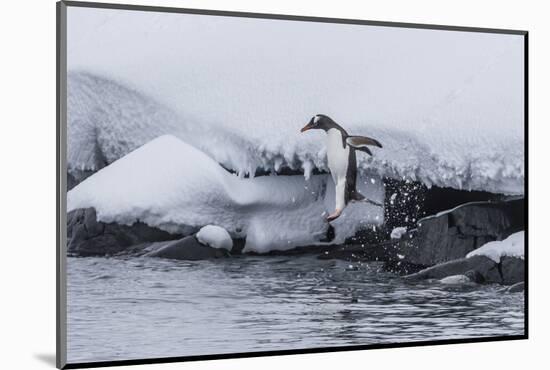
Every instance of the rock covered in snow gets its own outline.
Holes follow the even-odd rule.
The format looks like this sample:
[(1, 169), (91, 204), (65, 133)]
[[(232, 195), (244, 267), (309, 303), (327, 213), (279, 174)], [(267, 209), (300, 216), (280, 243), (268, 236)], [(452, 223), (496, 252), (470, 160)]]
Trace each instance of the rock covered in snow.
[(488, 257), (497, 263), (501, 263), (501, 258), (506, 256), (511, 257), (516, 257), (522, 259), (524, 256), (524, 250), (525, 232), (521, 231), (511, 235), (506, 239), (499, 241), (488, 242), (479, 248), (467, 254), (467, 257), (471, 257), (477, 255), (483, 255)]
[(200, 243), (207, 245), (213, 248), (224, 249), (229, 251), (232, 249), (233, 243), (231, 237), (227, 231), (223, 228), (218, 226), (212, 225), (209, 225), (202, 227), (196, 235), (196, 237)]
[(523, 260), (524, 248), (524, 230), (513, 234), (504, 240), (495, 242), (490, 242), (472, 252), (468, 253), (466, 257), (438, 264), (408, 276), (409, 279), (420, 279), (433, 278), (442, 279), (448, 282), (456, 280), (456, 275), (466, 275), (468, 279), (477, 282), (499, 283), (507, 285), (513, 284), (524, 281), (525, 277), (525, 261)]
[[(523, 213), (524, 199), (512, 200), (477, 202), (468, 203), (447, 211), (420, 220), (416, 229), (409, 230), (398, 240), (390, 240), (385, 242), (345, 245), (325, 251), (319, 258), (324, 259), (336, 258), (348, 261), (385, 261), (385, 269), (401, 274), (419, 273), (412, 277), (441, 279), (453, 275), (466, 275), (473, 283), (494, 282), (509, 284), (524, 280), (525, 264), (522, 258), (524, 231), (517, 230), (524, 228)], [(496, 253), (496, 246), (506, 246), (501, 249)], [(497, 239), (505, 241), (491, 243)], [(484, 247), (488, 241), (488, 247)]]
[(422, 266), (428, 266), (464, 257), (468, 254), (489, 242), (502, 239), (519, 230), (524, 229), (523, 211), (524, 199), (512, 199), (514, 200), (478, 202), (467, 203), (450, 210), (419, 220), (416, 228), (403, 235), (400, 240), (387, 247), (388, 251), (398, 254), (403, 255), (406, 262)]

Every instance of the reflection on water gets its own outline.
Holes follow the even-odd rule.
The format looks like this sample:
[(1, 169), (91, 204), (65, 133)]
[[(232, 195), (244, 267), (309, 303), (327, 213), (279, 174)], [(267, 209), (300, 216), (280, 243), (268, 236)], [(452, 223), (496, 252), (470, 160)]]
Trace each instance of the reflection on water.
[(149, 258), (116, 259), (112, 258), (68, 258), (68, 359), (70, 363), (81, 362), (211, 354), (400, 342), (425, 340), (466, 338), (523, 334), (524, 293), (506, 294), (499, 292), (500, 286), (451, 287), (434, 282), (407, 282), (395, 275), (382, 271), (379, 263), (353, 264), (332, 260), (317, 260), (314, 255), (299, 256), (239, 257), (209, 261), (177, 261)]

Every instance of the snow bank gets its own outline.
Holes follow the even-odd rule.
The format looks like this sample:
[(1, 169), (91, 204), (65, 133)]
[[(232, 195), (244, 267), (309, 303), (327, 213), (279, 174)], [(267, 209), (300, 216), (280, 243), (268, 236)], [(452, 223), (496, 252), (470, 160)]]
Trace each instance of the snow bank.
[(228, 232), (223, 228), (218, 226), (212, 225), (207, 225), (200, 229), (196, 236), (199, 242), (214, 248), (223, 249), (230, 251), (233, 245), (233, 242)]
[(470, 257), (478, 255), (484, 255), (496, 262), (499, 263), (501, 258), (505, 256), (524, 258), (524, 237), (525, 239), (524, 230), (511, 235), (503, 241), (495, 241), (487, 243), (475, 250), (469, 253), (466, 257)]
[(286, 167), (304, 170), (307, 176), (313, 168), (327, 170), (323, 132), (310, 132), (301, 135), (298, 131), (315, 113), (326, 113), (343, 125), (350, 133), (376, 137), (385, 147), (374, 151), (374, 157), (358, 155), (358, 165), (364, 171), (371, 169), (381, 176), (419, 180), (426, 184), (513, 194), (524, 194), (523, 71), (523, 36), (335, 24), (80, 8), (70, 7), (68, 11), (69, 125), (69, 170), (88, 167), (100, 168), (161, 134), (172, 134), (201, 150), (224, 166), (243, 174)]
[[(328, 225), (325, 220), (327, 212), (334, 210), (334, 185), (329, 175), (316, 175), (307, 180), (302, 176), (266, 176), (244, 179), (231, 174), (203, 152), (170, 135), (166, 135), (155, 139), (100, 170), (68, 192), (68, 211), (80, 208), (95, 207), (99, 221), (131, 225), (138, 220), (169, 232), (188, 233), (193, 229), (212, 224), (222, 227), (235, 237), (246, 237), (245, 251), (266, 252), (273, 249), (282, 250), (305, 245), (317, 244), (325, 237)], [(361, 227), (381, 224), (383, 220), (383, 209), (363, 202), (348, 205), (340, 218), (332, 223), (335, 228), (336, 237), (332, 243), (342, 243), (346, 237), (353, 235)], [(370, 199), (381, 203), (384, 196), (383, 184), (376, 176), (358, 178), (358, 190)]]
[(78, 176), (78, 171), (96, 171), (111, 163), (160, 135), (171, 134), (190, 142), (199, 149), (208, 149), (209, 154), (228, 167), (232, 167), (229, 158), (247, 168), (254, 168), (248, 159), (254, 156), (245, 149), (249, 146), (246, 140), (223, 128), (212, 127), (208, 125), (196, 125), (197, 121), (177, 113), (148, 96), (108, 79), (88, 73), (80, 72), (68, 72), (68, 146), (67, 151), (68, 171)]

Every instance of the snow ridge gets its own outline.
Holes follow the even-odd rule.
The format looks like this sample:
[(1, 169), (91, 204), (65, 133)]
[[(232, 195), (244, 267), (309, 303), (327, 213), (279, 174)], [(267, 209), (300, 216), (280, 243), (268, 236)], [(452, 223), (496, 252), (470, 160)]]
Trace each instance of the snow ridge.
[(199, 125), (197, 121), (177, 113), (138, 91), (111, 80), (89, 73), (80, 71), (68, 73), (68, 172), (75, 175), (80, 171), (96, 171), (113, 162), (158, 136), (171, 134), (191, 142), (198, 148), (207, 148), (209, 153), (217, 158), (218, 162), (232, 169), (230, 158), (250, 170), (254, 167), (247, 159), (252, 155), (246, 149), (249, 145), (236, 135), (221, 128), (215, 128), (215, 134), (209, 125)]
[[(203, 151), (223, 166), (241, 175), (254, 175), (257, 170), (277, 171), (284, 167), (304, 172), (307, 179), (315, 168), (328, 173), (323, 133), (299, 134), (299, 125), (279, 126), (280, 133), (257, 137), (257, 131), (244, 134), (236, 127), (205, 122), (195, 118), (185, 117), (137, 91), (126, 87), (114, 81), (83, 72), (71, 72), (68, 76), (68, 169), (69, 173), (81, 171), (95, 171), (109, 164), (156, 137), (170, 133)], [(423, 130), (415, 131), (398, 130), (384, 125), (363, 125), (352, 126), (351, 133), (374, 136), (383, 143), (384, 149), (373, 149), (374, 157), (358, 154), (358, 169), (365, 174), (374, 172), (378, 175), (420, 181), (429, 186), (435, 185), (472, 190), (481, 190), (509, 194), (522, 194), (524, 174), (523, 161), (523, 137), (506, 137), (500, 140), (489, 138), (476, 138), (477, 142), (471, 143), (471, 139), (466, 138), (463, 143), (448, 142), (450, 138), (462, 136), (455, 131), (446, 133), (451, 137), (434, 138), (428, 146), (426, 142), (426, 134)]]

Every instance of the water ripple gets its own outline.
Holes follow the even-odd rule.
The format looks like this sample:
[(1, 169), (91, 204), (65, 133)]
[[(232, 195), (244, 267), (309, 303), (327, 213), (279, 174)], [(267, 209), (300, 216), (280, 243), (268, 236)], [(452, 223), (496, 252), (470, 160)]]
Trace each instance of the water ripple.
[(211, 261), (176, 261), (148, 258), (68, 258), (68, 362), (80, 362), (273, 350), (464, 338), (524, 334), (524, 294), (504, 294), (495, 286), (467, 286), (451, 287), (435, 282), (411, 283), (382, 270), (380, 263), (352, 264), (330, 260), (319, 260), (312, 256), (272, 256), (268, 257), (241, 257)]

